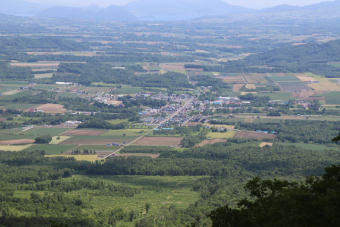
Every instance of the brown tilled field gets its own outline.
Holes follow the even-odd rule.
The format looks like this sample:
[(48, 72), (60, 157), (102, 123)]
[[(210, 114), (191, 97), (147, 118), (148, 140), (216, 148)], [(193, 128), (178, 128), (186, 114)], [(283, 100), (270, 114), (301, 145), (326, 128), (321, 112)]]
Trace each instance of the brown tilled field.
[(37, 108), (36, 107), (37, 111), (41, 111), (45, 113), (54, 114), (62, 114), (66, 112), (66, 109), (62, 106), (64, 105), (56, 104), (46, 104), (39, 106)]
[(0, 145), (12, 145), (27, 144), (31, 144), (35, 142), (35, 140), (25, 139), (20, 139), (16, 140), (10, 140), (0, 141)]
[(196, 147), (202, 147), (206, 145), (211, 145), (216, 143), (220, 143), (227, 142), (227, 140), (225, 139), (212, 139), (208, 140), (205, 140), (195, 146)]
[(135, 143), (132, 145), (150, 146), (179, 146), (183, 138), (181, 137), (145, 137)]
[(275, 135), (271, 134), (262, 133), (249, 131), (239, 131), (235, 134), (234, 138), (244, 139), (248, 139), (265, 140), (271, 140), (275, 139)]
[(227, 77), (222, 77), (221, 79), (226, 83), (235, 83), (239, 84), (244, 83), (244, 80), (242, 76), (229, 76)]
[(244, 76), (247, 82), (251, 84), (266, 84), (268, 82), (265, 77), (267, 75), (263, 74), (246, 74), (248, 75)]
[(40, 68), (57, 68), (59, 66), (60, 62), (46, 61), (41, 61), (39, 62), (32, 62), (34, 63), (26, 62), (12, 62), (10, 65), (14, 67), (23, 67)]
[(88, 139), (80, 138), (71, 138), (59, 144), (68, 145), (105, 145), (114, 143), (119, 144), (127, 143), (131, 141), (132, 140), (128, 138), (124, 139), (106, 139), (108, 138), (103, 139), (93, 138), (89, 137)]
[(161, 69), (167, 71), (172, 71), (183, 72), (185, 71), (184, 64), (185, 63), (161, 63), (160, 66)]
[(240, 90), (244, 85), (245, 84), (234, 84), (233, 87), (233, 92), (239, 92)]
[(101, 135), (105, 132), (104, 131), (96, 130), (67, 130), (67, 131), (61, 134), (61, 135), (66, 136), (96, 136)]

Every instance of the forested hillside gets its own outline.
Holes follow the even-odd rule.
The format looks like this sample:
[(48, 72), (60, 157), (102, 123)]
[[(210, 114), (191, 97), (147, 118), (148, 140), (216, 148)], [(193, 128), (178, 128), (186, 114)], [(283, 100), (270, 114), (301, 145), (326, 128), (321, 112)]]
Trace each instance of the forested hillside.
[(335, 62), (340, 61), (340, 40), (336, 40), (321, 44), (315, 43), (311, 43), (295, 46), (288, 46), (261, 53), (256, 54), (249, 56), (242, 60), (226, 63), (224, 67), (229, 69), (227, 71), (241, 72), (240, 69), (244, 72), (290, 72), (298, 73), (311, 72), (331, 77), (335, 77), (340, 75), (340, 69), (329, 64), (331, 62)]
[(321, 178), (313, 177), (308, 178), (304, 183), (293, 182), (278, 180), (264, 180), (256, 178), (248, 182), (245, 188), (250, 194), (252, 199), (245, 199), (240, 201), (239, 205), (240, 209), (231, 209), (228, 205), (213, 211), (210, 215), (214, 227), (231, 226), (244, 227), (267, 226), (286, 226), (297, 227), (306, 226), (310, 227), (329, 226), (340, 226), (340, 220), (338, 216), (340, 210), (340, 206), (336, 201), (340, 201), (340, 166), (333, 166), (325, 169), (325, 173)]

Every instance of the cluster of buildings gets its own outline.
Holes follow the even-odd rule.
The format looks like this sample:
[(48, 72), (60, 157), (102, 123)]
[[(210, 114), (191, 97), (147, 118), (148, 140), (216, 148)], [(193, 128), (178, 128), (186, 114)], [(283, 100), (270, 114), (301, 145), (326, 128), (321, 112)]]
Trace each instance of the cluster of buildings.
[(221, 97), (221, 96), (216, 99), (218, 100), (213, 101), (212, 104), (215, 105), (222, 105), (220, 106), (227, 105), (238, 105), (249, 104), (252, 102), (248, 101), (243, 101), (241, 100), (237, 97)]

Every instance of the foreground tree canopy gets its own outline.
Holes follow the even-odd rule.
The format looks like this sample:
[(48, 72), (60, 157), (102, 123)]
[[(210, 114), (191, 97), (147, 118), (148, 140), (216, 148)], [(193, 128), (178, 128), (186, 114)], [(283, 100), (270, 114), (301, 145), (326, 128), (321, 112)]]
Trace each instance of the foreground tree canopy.
[(260, 226), (265, 227), (269, 226), (284, 227), (288, 226), (295, 227), (299, 227), (340, 226), (340, 166), (332, 166), (325, 169), (325, 173), (321, 178), (313, 177), (308, 178), (304, 183), (300, 184), (292, 182), (277, 180), (264, 180), (256, 178), (247, 183), (245, 188), (250, 192), (251, 198), (242, 200), (239, 204), (239, 209), (235, 209), (231, 208), (227, 205), (217, 209), (210, 214), (214, 226), (219, 227), (256, 227)]

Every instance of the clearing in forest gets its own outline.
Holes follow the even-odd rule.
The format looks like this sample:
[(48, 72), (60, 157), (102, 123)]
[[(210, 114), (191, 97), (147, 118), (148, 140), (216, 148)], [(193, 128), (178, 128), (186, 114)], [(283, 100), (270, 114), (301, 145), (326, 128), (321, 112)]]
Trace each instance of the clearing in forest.
[(196, 147), (202, 147), (206, 145), (210, 145), (218, 143), (223, 143), (228, 141), (225, 139), (207, 139), (209, 140), (205, 140), (195, 146)]
[(262, 142), (262, 144), (261, 142), (259, 146), (262, 148), (266, 146), (273, 146), (273, 143), (267, 142)]
[(275, 139), (275, 135), (271, 134), (262, 133), (258, 132), (248, 131), (239, 131), (235, 134), (234, 138), (244, 139), (248, 139), (265, 140), (271, 140)]

